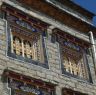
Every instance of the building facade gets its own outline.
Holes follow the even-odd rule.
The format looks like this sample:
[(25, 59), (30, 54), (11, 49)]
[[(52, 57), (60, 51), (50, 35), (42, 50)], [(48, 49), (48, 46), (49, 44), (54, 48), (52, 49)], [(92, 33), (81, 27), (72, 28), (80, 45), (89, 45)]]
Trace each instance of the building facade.
[(96, 32), (95, 34), (96, 29), (92, 23), (93, 14), (87, 11), (79, 6), (75, 4), (70, 0), (0, 0), (0, 95), (96, 95), (96, 52), (95, 48), (96, 38)]

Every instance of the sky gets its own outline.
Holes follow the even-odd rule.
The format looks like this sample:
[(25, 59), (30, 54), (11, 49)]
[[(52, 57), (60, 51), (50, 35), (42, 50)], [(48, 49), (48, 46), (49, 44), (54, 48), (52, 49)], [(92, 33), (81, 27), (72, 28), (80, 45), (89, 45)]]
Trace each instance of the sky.
[[(96, 0), (72, 0), (72, 1), (81, 6), (87, 10), (95, 14), (96, 15), (96, 4)], [(94, 24), (95, 27), (96, 25), (96, 16), (92, 19), (92, 23)]]

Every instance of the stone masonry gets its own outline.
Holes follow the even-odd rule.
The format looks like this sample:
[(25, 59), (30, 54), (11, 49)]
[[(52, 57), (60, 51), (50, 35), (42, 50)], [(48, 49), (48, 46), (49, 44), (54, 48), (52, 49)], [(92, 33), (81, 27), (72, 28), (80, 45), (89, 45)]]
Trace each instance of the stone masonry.
[(87, 83), (89, 82), (84, 81), (62, 74), (61, 69), (61, 64), (60, 55), (59, 44), (57, 42), (53, 43), (47, 38), (45, 38), (46, 51), (48, 60), (49, 69), (44, 68), (36, 65), (27, 63), (28, 62), (23, 62), (19, 60), (9, 57), (8, 58), (6, 51), (7, 53), (7, 21), (3, 20), (5, 19), (0, 19), (0, 95), (9, 95), (10, 93), (10, 88), (9, 90), (6, 86), (5, 88), (6, 85), (7, 84), (2, 81), (2, 75), (5, 69), (8, 69), (19, 73), (25, 75), (36, 78), (37, 79), (38, 79), (56, 84), (56, 95), (62, 95), (61, 92), (61, 91), (63, 87), (70, 88), (73, 90), (78, 91), (83, 93), (87, 93), (89, 95), (96, 95), (96, 76), (94, 71), (94, 67), (93, 63), (92, 58), (89, 54), (88, 56), (88, 61), (91, 71), (92, 78), (93, 80), (93, 84), (91, 83)]

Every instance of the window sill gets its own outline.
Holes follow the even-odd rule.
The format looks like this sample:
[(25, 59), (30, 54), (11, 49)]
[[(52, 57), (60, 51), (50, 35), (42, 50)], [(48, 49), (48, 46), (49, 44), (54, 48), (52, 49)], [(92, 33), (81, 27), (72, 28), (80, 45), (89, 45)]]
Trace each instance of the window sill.
[(23, 63), (25, 63), (25, 62), (29, 64), (32, 64), (43, 67), (44, 68), (49, 69), (48, 62), (43, 63), (37, 62), (39, 61), (34, 61), (34, 60), (22, 57), (23, 56), (16, 55), (12, 53), (8, 52), (7, 55), (7, 56), (17, 60)]
[(75, 80), (81, 83), (85, 83), (91, 85), (93, 85), (93, 82), (89, 80), (84, 79), (77, 76), (75, 76), (66, 72), (62, 72), (62, 76), (69, 78), (72, 78), (70, 79)]

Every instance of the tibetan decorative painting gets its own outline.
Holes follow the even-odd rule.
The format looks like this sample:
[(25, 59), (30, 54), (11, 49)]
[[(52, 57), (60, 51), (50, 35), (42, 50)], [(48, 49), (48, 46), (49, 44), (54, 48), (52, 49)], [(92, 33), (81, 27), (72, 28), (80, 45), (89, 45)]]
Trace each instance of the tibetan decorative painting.
[(10, 91), (11, 95), (55, 95), (55, 85), (54, 84), (45, 82), (41, 80), (29, 77), (18, 73), (16, 73), (12, 71), (7, 70), (7, 71), (4, 72), (4, 77), (6, 77), (8, 85), (8, 89), (10, 89)]
[(46, 68), (48, 68), (46, 52), (44, 41), (44, 38), (46, 35), (47, 24), (33, 17), (28, 16), (22, 12), (21, 12), (18, 10), (7, 5), (4, 5), (2, 8), (3, 12), (4, 10), (5, 16), (6, 21), (7, 19), (8, 25), (8, 56), (21, 60), (25, 62), (31, 63), (42, 66)]
[(56, 36), (54, 37), (57, 42), (59, 42), (60, 50), (61, 58), (62, 66), (61, 64), (62, 72), (62, 73), (67, 75), (71, 76), (85, 80), (89, 80), (87, 81), (91, 80), (89, 78), (89, 74), (88, 74), (90, 70), (88, 69), (87, 58), (86, 50), (88, 49), (89, 45), (89, 44), (83, 41), (81, 41), (81, 40), (70, 35), (60, 31), (56, 30), (53, 30), (56, 32), (53, 33), (53, 36)]
[(50, 92), (46, 91), (46, 89), (38, 88), (38, 86), (36, 86), (28, 84), (25, 83), (25, 84), (22, 82), (16, 80), (8, 79), (8, 83), (10, 85), (8, 85), (10, 89), (11, 87), (11, 95), (53, 95), (52, 92), (48, 91)]

